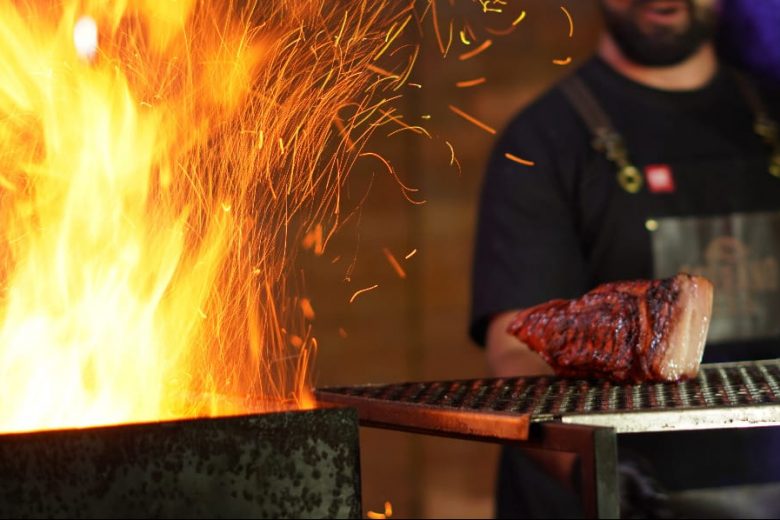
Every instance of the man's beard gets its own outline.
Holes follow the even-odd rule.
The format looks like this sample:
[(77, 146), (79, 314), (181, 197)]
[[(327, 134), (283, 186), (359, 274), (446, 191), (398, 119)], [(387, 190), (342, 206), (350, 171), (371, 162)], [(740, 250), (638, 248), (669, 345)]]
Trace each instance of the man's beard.
[(659, 27), (651, 34), (644, 33), (639, 26), (632, 12), (638, 5), (646, 2), (646, 0), (639, 0), (627, 14), (615, 13), (604, 6), (603, 11), (607, 28), (623, 54), (633, 62), (650, 67), (670, 66), (682, 62), (700, 48), (703, 43), (714, 36), (717, 24), (717, 18), (713, 10), (697, 11), (691, 0), (687, 0), (690, 19), (689, 26), (680, 32), (671, 28)]

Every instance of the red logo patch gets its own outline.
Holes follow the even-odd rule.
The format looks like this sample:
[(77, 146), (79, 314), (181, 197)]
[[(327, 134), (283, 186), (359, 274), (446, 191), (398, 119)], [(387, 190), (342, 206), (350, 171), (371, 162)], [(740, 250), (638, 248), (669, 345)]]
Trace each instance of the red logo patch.
[(670, 193), (675, 191), (675, 185), (674, 180), (670, 166), (665, 164), (655, 164), (645, 166), (645, 175), (649, 191), (655, 193)]

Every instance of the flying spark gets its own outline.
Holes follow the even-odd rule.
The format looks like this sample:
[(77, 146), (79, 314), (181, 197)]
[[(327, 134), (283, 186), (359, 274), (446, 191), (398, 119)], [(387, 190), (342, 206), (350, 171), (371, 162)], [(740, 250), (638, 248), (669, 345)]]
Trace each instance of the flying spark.
[(525, 166), (533, 166), (536, 164), (532, 161), (527, 160), (519, 157), (510, 153), (505, 153), (505, 157), (510, 160)]
[(460, 61), (465, 61), (474, 57), (480, 54), (486, 50), (492, 45), (493, 41), (489, 39), (484, 41), (484, 42), (474, 49), (466, 52), (458, 56)]
[(560, 8), (566, 16), (569, 24), (569, 30), (568, 34), (569, 38), (573, 38), (574, 27), (573, 20), (571, 15), (567, 9), (563, 6), (560, 7)]
[(480, 128), (489, 133), (494, 135), (496, 134), (496, 130), (474, 117), (466, 113), (460, 109), (452, 105), (449, 105), (449, 109), (456, 114), (470, 122)]
[(456, 87), (461, 88), (466, 88), (482, 84), (486, 82), (486, 77), (481, 77), (472, 80), (468, 80), (460, 81), (456, 83)]
[(366, 292), (372, 291), (373, 290), (379, 287), (379, 286), (380, 285), (376, 284), (375, 285), (362, 289), (359, 290), (354, 293), (353, 294), (349, 300), (349, 303), (353, 303), (358, 296)]

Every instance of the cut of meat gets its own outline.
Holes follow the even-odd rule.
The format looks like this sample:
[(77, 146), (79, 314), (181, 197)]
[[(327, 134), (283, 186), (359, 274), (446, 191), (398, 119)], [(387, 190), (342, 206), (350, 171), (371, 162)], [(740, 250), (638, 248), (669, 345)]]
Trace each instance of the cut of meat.
[(555, 300), (518, 312), (507, 330), (540, 355), (560, 376), (609, 379), (615, 381), (674, 381), (695, 376), (701, 360), (712, 310), (713, 285), (706, 278), (685, 274), (680, 274), (663, 280), (643, 280), (608, 283), (597, 287), (580, 298), (572, 300)]

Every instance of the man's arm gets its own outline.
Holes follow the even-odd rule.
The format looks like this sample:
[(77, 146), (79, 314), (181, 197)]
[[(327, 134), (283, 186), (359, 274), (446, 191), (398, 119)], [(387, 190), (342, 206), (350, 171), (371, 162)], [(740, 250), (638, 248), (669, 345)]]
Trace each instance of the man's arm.
[[(507, 328), (517, 311), (508, 311), (494, 316), (489, 323), (486, 336), (486, 352), (489, 366), (493, 375), (497, 377), (508, 377), (553, 374), (552, 370), (542, 358), (514, 336), (506, 332)], [(545, 471), (569, 488), (575, 490), (573, 483), (573, 471), (576, 458), (568, 453), (531, 449), (524, 451), (525, 456), (530, 458)]]
[(553, 373), (552, 369), (540, 356), (531, 350), (522, 342), (506, 331), (517, 311), (509, 311), (494, 316), (489, 323), (486, 336), (486, 352), (489, 366), (492, 374), (497, 377), (506, 377), (536, 375), (548, 375)]
[[(505, 332), (514, 310), (529, 307), (557, 298), (571, 298), (586, 291), (589, 278), (582, 245), (577, 188), (583, 164), (589, 163), (590, 145), (587, 129), (559, 91), (547, 94), (526, 109), (509, 124), (495, 144), (482, 185), (475, 241), (472, 277), (472, 305), (469, 332), (475, 343), (485, 346), (487, 359), (492, 373), (501, 376), (510, 376), (551, 373), (546, 364), (519, 341)], [(533, 167), (522, 167), (506, 158), (506, 152), (518, 152), (535, 163)]]

